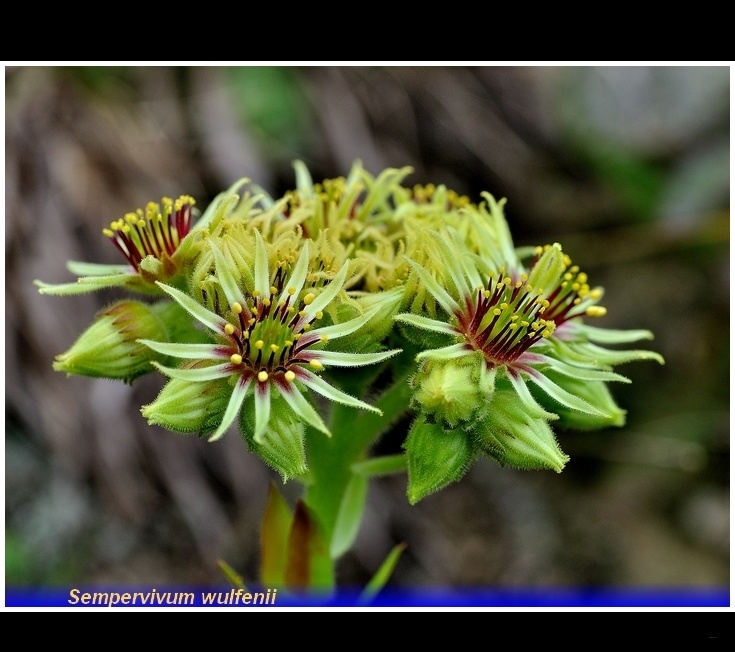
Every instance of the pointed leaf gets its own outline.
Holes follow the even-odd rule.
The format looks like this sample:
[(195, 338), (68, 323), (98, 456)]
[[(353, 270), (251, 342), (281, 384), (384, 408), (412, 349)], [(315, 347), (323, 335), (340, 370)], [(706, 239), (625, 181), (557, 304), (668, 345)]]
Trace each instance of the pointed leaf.
[(289, 535), (287, 564), (285, 571), (285, 584), (290, 589), (308, 589), (315, 591), (331, 590), (334, 586), (334, 572), (329, 550), (318, 522), (311, 511), (301, 499), (296, 505), (293, 521)]
[(400, 543), (394, 547), (366, 586), (361, 595), (358, 602), (359, 605), (368, 605), (386, 584), (390, 578), (402, 554), (408, 545), (404, 543)]
[(337, 516), (330, 546), (330, 554), (333, 559), (337, 559), (349, 550), (357, 537), (364, 509), (368, 486), (368, 479), (366, 475), (352, 473), (345, 489)]
[(261, 558), (260, 576), (263, 586), (277, 588), (285, 587), (285, 572), (288, 559), (288, 543), (293, 520), (289, 507), (273, 482), (271, 481), (262, 521), (260, 534)]

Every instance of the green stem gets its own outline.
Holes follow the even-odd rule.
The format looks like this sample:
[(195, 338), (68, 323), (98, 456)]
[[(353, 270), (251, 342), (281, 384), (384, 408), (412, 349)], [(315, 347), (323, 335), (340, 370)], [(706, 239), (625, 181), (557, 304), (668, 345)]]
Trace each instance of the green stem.
[[(358, 412), (353, 408), (335, 403), (331, 416), (330, 429), (333, 437), (327, 437), (323, 434), (310, 428), (307, 432), (306, 443), (310, 469), (310, 482), (306, 490), (305, 501), (316, 515), (323, 529), (327, 541), (331, 542), (342, 501), (354, 472), (352, 468), (354, 464), (364, 461), (370, 446), (398, 420), (407, 411), (410, 395), (408, 380), (409, 373), (405, 372), (396, 378), (391, 386), (373, 403), (382, 411), (382, 415), (370, 412)], [(362, 516), (362, 505), (353, 507), (359, 510), (353, 517), (360, 520)]]

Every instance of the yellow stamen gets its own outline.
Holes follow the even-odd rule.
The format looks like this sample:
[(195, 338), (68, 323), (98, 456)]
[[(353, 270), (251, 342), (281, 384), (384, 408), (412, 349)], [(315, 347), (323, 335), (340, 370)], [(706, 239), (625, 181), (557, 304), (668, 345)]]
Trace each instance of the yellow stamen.
[(258, 373), (257, 377), (259, 382), (265, 382), (268, 380), (269, 376), (267, 372), (268, 371), (262, 370)]
[(284, 377), (288, 382), (292, 382), (295, 380), (296, 376), (294, 372), (290, 370), (289, 370), (285, 372)]
[(590, 306), (585, 311), (587, 316), (592, 317), (602, 317), (606, 315), (607, 311), (606, 307), (600, 306)]
[(238, 302), (234, 302), (232, 306), (232, 309), (234, 313), (239, 315), (243, 312), (243, 308), (241, 304)]
[(303, 299), (303, 303), (306, 305), (310, 305), (315, 300), (316, 296), (312, 293), (308, 293)]
[(314, 369), (318, 371), (320, 371), (324, 369), (323, 365), (318, 360), (314, 359), (312, 359), (309, 363), (310, 366)]
[(262, 340), (258, 340), (254, 343), (254, 347), (259, 350), (263, 348), (264, 346), (264, 341)]
[(235, 329), (235, 328), (232, 324), (228, 323), (229, 324), (226, 324), (224, 328), (224, 332), (228, 335), (232, 335), (234, 333)]
[(235, 365), (239, 365), (241, 364), (243, 359), (241, 355), (237, 354), (232, 354), (230, 357), (231, 363)]

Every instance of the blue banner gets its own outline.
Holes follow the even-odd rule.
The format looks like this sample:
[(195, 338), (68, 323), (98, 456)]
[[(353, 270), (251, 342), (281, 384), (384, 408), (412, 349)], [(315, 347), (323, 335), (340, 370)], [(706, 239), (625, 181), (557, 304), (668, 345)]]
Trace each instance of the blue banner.
[(331, 607), (522, 607), (536, 608), (551, 607), (584, 608), (615, 607), (676, 607), (705, 608), (730, 606), (730, 590), (726, 587), (671, 589), (581, 589), (551, 588), (454, 590), (442, 588), (386, 589), (376, 596), (368, 598), (357, 591), (347, 590), (328, 595), (301, 595), (281, 589), (262, 588), (238, 589), (228, 587), (108, 586), (70, 586), (66, 587), (5, 587), (5, 607), (67, 607), (71, 609), (84, 608), (182, 608), (197, 607), (226, 608)]

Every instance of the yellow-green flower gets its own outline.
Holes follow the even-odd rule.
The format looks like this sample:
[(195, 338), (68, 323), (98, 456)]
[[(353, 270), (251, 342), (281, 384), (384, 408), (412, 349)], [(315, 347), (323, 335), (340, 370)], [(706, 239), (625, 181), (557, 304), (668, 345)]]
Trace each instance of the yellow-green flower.
[[(302, 421), (328, 434), (328, 430), (321, 417), (304, 395), (304, 390), (309, 389), (326, 398), (349, 406), (380, 412), (376, 408), (336, 388), (323, 379), (320, 373), (327, 366), (350, 367), (378, 363), (396, 354), (396, 350), (360, 354), (325, 349), (329, 342), (355, 332), (379, 310), (377, 306), (367, 313), (343, 323), (320, 325), (325, 310), (343, 289), (349, 267), (346, 262), (332, 280), (315, 293), (308, 285), (309, 244), (305, 243), (288, 279), (279, 269), (272, 273), (269, 268), (267, 246), (256, 230), (252, 292), (244, 292), (236, 282), (222, 253), (213, 246), (217, 275), (228, 304), (222, 315), (209, 310), (181, 291), (159, 282), (159, 287), (214, 334), (214, 344), (184, 344), (141, 340), (157, 353), (201, 362), (194, 368), (171, 368), (155, 365), (169, 378), (197, 383), (219, 379), (232, 383), (231, 395), (219, 425), (209, 440), (219, 439), (235, 421), (247, 396), (254, 395), (254, 440), (260, 444), (271, 426), (271, 399), (282, 398), (288, 408)], [(144, 416), (156, 421), (156, 402), (143, 409)]]

